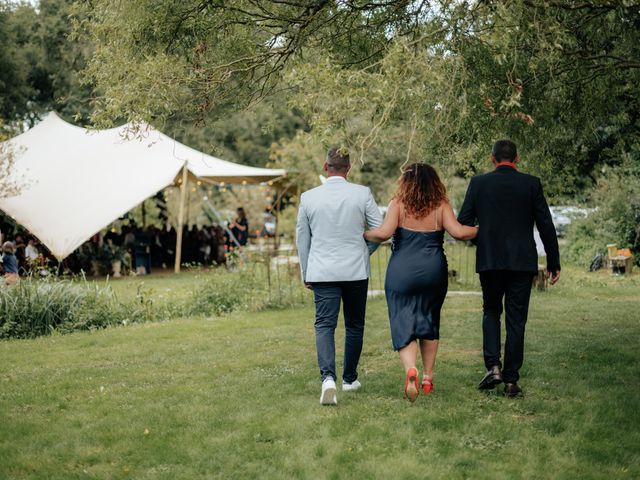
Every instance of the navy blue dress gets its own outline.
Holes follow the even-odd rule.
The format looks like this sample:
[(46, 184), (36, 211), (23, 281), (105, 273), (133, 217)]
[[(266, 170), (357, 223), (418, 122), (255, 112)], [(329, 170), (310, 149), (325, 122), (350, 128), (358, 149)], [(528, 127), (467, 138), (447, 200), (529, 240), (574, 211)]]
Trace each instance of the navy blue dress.
[(443, 248), (444, 230), (421, 232), (398, 227), (393, 235), (392, 252), (385, 277), (385, 291), (388, 307), (393, 347), (397, 352), (415, 339), (439, 340), (440, 313), (448, 288), (448, 267)]

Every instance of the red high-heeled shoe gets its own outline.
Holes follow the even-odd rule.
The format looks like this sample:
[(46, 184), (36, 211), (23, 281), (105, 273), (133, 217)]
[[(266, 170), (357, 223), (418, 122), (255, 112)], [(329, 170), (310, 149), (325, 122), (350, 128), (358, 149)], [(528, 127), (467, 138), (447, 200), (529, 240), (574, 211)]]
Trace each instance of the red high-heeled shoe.
[(433, 379), (429, 379), (425, 377), (423, 377), (422, 382), (422, 389), (424, 394), (428, 394), (435, 390), (434, 389)]
[(416, 368), (412, 367), (407, 372), (405, 381), (404, 394), (404, 398), (408, 399), (410, 402), (414, 402), (418, 396), (419, 392), (418, 381), (418, 373)]

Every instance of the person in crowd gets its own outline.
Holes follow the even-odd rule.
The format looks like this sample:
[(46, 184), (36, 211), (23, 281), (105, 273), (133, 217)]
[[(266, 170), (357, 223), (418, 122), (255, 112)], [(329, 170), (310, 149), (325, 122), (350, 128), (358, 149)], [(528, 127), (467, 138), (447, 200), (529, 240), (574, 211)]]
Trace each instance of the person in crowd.
[(168, 266), (172, 266), (175, 261), (175, 256), (177, 236), (176, 230), (173, 226), (169, 230), (163, 229), (162, 242), (165, 247), (165, 252), (164, 254), (165, 262)]
[(123, 227), (122, 231), (123, 235), (123, 243), (124, 247), (132, 253), (135, 247), (135, 235), (134, 231), (135, 227), (135, 224)]
[(213, 265), (217, 263), (217, 257), (218, 253), (217, 248), (218, 248), (216, 231), (213, 225), (207, 228), (208, 234), (208, 243), (210, 255), (209, 260), (210, 264)]
[(274, 235), (275, 231), (276, 221), (276, 217), (273, 213), (272, 205), (266, 205), (263, 214), (263, 225), (261, 235), (266, 237)]
[(143, 275), (151, 274), (151, 241), (149, 233), (140, 229), (135, 231), (135, 245), (134, 249), (135, 253), (135, 264), (136, 272)]
[(26, 262), (30, 269), (35, 267), (39, 265), (42, 258), (40, 252), (37, 247), (35, 239), (31, 237), (28, 239), (28, 243), (25, 249), (25, 258)]
[(159, 267), (164, 269), (168, 267), (164, 261), (164, 252), (166, 249), (162, 242), (162, 237), (160, 229), (153, 225), (152, 225), (147, 228), (147, 232), (149, 236), (150, 240), (151, 267)]
[(389, 206), (383, 226), (365, 232), (365, 238), (370, 241), (381, 242), (393, 237), (393, 248), (385, 279), (385, 293), (387, 301), (393, 348), (398, 352), (405, 371), (404, 394), (409, 401), (414, 402), (419, 395), (418, 376), (415, 359), (420, 351), (423, 367), (421, 386), (424, 394), (430, 394), (434, 388), (433, 373), (439, 341), (439, 330), (442, 308), (448, 288), (448, 275), (447, 262), (443, 248), (444, 232), (448, 232), (454, 238), (464, 240), (475, 238), (478, 231), (477, 227), (464, 226), (459, 223), (447, 198), (446, 189), (434, 168), (426, 163), (415, 163), (405, 167), (398, 181), (398, 188)]
[(224, 229), (220, 225), (216, 224), (214, 227), (217, 247), (216, 262), (218, 265), (222, 265), (226, 263), (225, 251), (226, 239), (226, 233)]
[(165, 242), (165, 232), (163, 228), (159, 228), (156, 226), (153, 227), (154, 235), (152, 247), (152, 264), (163, 269), (168, 268), (168, 264), (166, 261), (166, 253), (168, 248)]
[(192, 225), (188, 232), (186, 236), (186, 243), (183, 238), (183, 252), (186, 256), (183, 263), (193, 263), (199, 261), (199, 248), (198, 231), (196, 225)]
[(121, 246), (122, 244), (122, 235), (119, 235), (115, 229), (109, 229), (104, 236), (104, 241), (111, 245), (116, 246)]
[(243, 247), (247, 245), (249, 234), (249, 226), (245, 211), (243, 207), (239, 207), (236, 212), (237, 214), (236, 218), (228, 225), (231, 231), (241, 247)]
[(210, 259), (211, 249), (209, 239), (208, 229), (204, 228), (198, 231), (197, 241), (198, 247), (198, 262), (202, 265), (209, 265)]
[(14, 246), (14, 253), (18, 261), (18, 268), (25, 268), (26, 264), (26, 256), (25, 252), (26, 246), (24, 239), (24, 236), (20, 233), (15, 235), (13, 242)]
[(13, 243), (9, 241), (2, 243), (2, 259), (5, 283), (8, 285), (16, 284), (19, 280), (18, 260), (15, 254), (15, 247)]

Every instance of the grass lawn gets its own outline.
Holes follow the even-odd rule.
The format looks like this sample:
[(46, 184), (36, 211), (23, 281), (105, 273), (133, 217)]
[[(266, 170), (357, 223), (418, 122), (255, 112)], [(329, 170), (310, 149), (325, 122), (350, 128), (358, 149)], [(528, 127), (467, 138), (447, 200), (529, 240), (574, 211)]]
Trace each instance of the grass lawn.
[(0, 343), (0, 479), (114, 479), (297, 478), (414, 478), (473, 479), (568, 478), (640, 478), (640, 393), (639, 389), (640, 277), (614, 278), (604, 274), (591, 275), (568, 270), (558, 287), (533, 295), (522, 381), (526, 397), (514, 401), (474, 389), (482, 374), (480, 313), (482, 300), (476, 296), (451, 296), (445, 304), (434, 394), (409, 405), (401, 399), (403, 376), (397, 356), (391, 351), (384, 300), (370, 301), (364, 350), (360, 368), (362, 391), (339, 395), (338, 407), (321, 407), (313, 336), (312, 307), (205, 319), (192, 318), (83, 333)]
[(133, 301), (140, 292), (153, 297), (158, 302), (167, 301), (184, 300), (201, 285), (203, 279), (210, 275), (220, 274), (224, 273), (222, 268), (219, 272), (215, 269), (210, 272), (185, 270), (179, 275), (175, 275), (172, 270), (164, 270), (156, 269), (152, 275), (142, 276), (125, 276), (118, 278), (111, 278), (107, 279), (94, 277), (88, 279), (89, 282), (93, 282), (102, 287), (108, 284), (112, 289), (117, 298), (123, 302)]

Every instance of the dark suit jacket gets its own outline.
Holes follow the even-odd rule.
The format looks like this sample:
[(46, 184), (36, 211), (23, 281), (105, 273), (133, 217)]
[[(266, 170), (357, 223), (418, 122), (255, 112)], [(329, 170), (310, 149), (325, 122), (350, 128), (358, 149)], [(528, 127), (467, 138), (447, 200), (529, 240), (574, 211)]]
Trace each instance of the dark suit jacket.
[(559, 251), (556, 233), (539, 178), (519, 172), (510, 166), (499, 166), (493, 172), (473, 177), (469, 185), (458, 219), (460, 223), (468, 225), (480, 224), (477, 240), (476, 271), (503, 270), (537, 272), (538, 258), (533, 233), (534, 221), (538, 229), (547, 255), (547, 270), (552, 271), (560, 271)]

